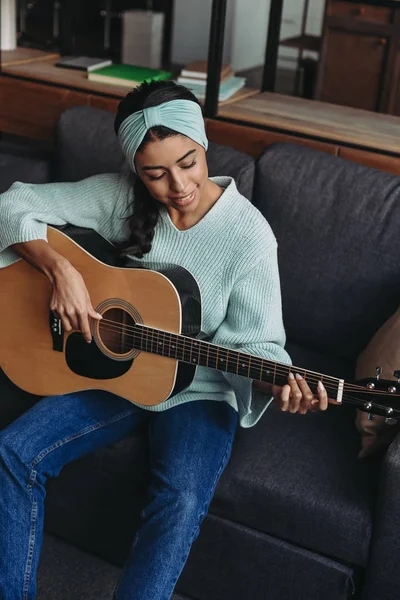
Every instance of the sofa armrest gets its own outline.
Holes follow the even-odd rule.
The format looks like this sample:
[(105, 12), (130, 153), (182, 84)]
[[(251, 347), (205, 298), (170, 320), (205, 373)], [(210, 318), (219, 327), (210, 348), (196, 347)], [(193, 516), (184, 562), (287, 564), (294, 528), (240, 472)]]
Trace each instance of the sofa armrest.
[(400, 433), (399, 433), (384, 456), (382, 462), (375, 511), (373, 532), (363, 600), (397, 600), (400, 595), (400, 571), (399, 567), (400, 547)]

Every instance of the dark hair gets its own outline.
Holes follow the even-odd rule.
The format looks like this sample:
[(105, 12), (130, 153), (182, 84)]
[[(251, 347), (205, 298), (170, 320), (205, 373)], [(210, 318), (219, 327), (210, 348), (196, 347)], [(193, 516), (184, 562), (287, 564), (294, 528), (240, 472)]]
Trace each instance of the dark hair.
[[(133, 181), (134, 191), (134, 206), (133, 213), (129, 218), (130, 234), (128, 240), (118, 246), (123, 255), (131, 254), (139, 258), (150, 251), (154, 234), (154, 230), (159, 218), (159, 202), (153, 198), (140, 178), (136, 176)], [(135, 112), (173, 100), (178, 99), (190, 100), (199, 104), (197, 99), (190, 90), (171, 81), (152, 81), (148, 83), (144, 83), (130, 92), (126, 96), (119, 104), (114, 124), (114, 128), (117, 135), (120, 126), (125, 119)], [(167, 127), (161, 126), (155, 126), (148, 130), (138, 150), (142, 150), (148, 142), (155, 140), (162, 140), (179, 134)]]

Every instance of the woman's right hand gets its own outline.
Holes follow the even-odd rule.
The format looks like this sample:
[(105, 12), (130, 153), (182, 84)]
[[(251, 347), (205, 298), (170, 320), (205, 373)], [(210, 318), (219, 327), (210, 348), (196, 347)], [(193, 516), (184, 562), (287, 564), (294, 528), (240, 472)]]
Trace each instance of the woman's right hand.
[(85, 340), (90, 343), (92, 339), (90, 324), (90, 318), (98, 320), (102, 319), (101, 315), (95, 311), (92, 305), (89, 294), (82, 276), (67, 260), (61, 269), (54, 273), (52, 278), (53, 290), (50, 307), (61, 319), (64, 330), (68, 332), (74, 330), (81, 331)]

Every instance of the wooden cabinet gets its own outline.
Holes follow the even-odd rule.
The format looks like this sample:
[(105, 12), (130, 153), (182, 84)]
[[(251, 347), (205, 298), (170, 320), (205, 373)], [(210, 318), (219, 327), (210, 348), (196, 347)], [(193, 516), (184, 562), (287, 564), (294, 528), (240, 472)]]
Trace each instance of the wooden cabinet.
[(328, 0), (325, 13), (322, 48), (317, 78), (316, 99), (337, 104), (370, 110), (400, 115), (400, 108), (394, 98), (400, 85), (400, 66), (395, 58), (399, 51), (400, 27), (400, 9), (380, 6), (381, 2), (370, 4), (363, 4), (359, 2), (342, 0)]

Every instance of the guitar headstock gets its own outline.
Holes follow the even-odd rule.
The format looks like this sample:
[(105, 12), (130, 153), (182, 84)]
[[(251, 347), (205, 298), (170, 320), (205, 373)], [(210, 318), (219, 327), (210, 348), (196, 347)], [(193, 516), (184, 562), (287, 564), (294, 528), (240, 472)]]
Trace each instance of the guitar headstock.
[(376, 371), (376, 377), (366, 378), (357, 381), (352, 384), (345, 384), (345, 394), (353, 399), (353, 403), (357, 400), (357, 408), (373, 415), (385, 416), (389, 424), (392, 419), (400, 419), (400, 371), (394, 371), (395, 380), (391, 380), (381, 379), (380, 375), (382, 370), (379, 366)]

